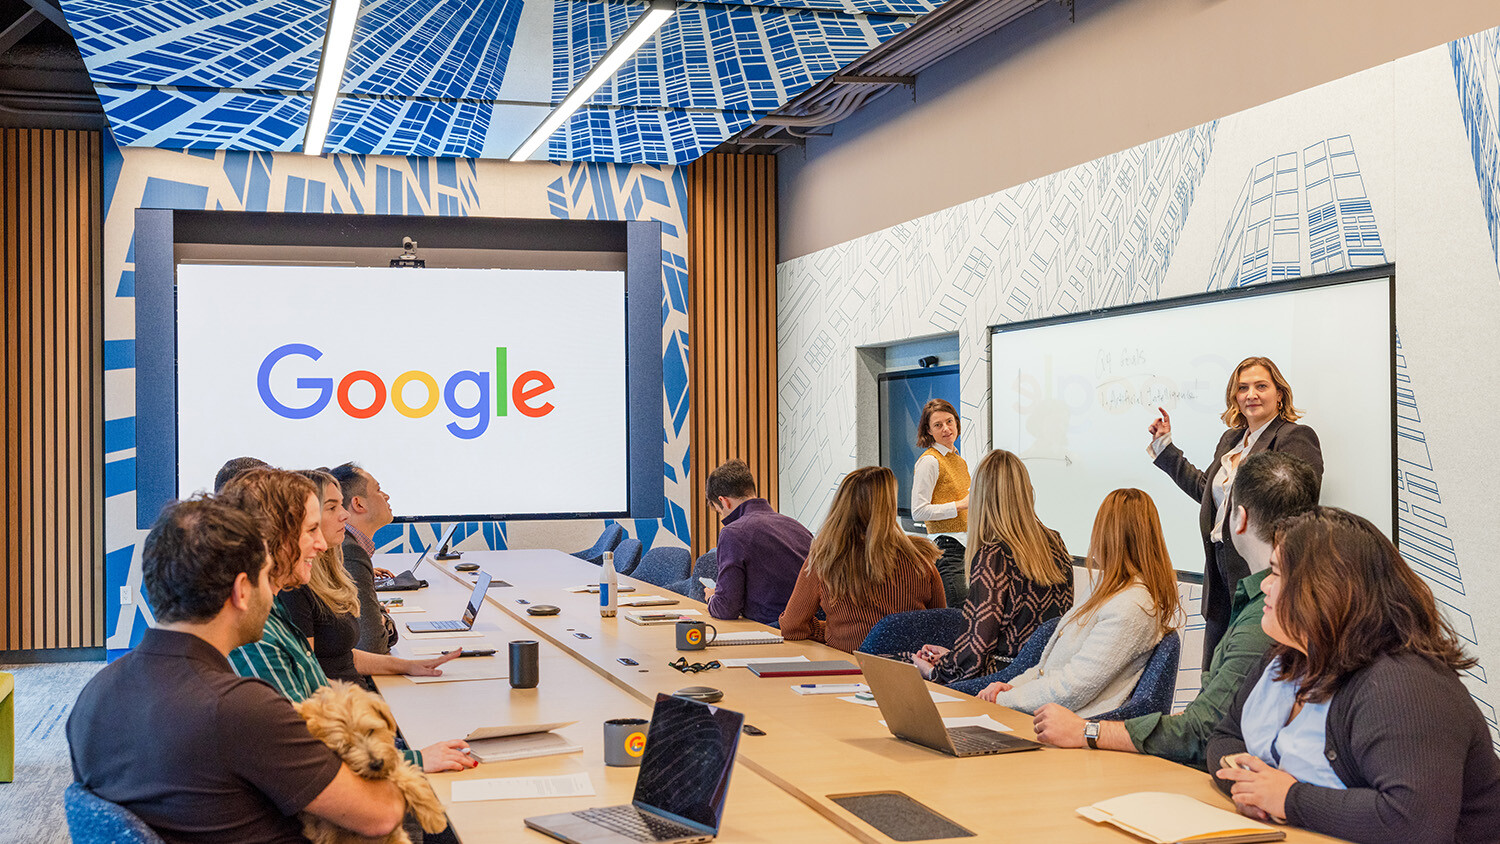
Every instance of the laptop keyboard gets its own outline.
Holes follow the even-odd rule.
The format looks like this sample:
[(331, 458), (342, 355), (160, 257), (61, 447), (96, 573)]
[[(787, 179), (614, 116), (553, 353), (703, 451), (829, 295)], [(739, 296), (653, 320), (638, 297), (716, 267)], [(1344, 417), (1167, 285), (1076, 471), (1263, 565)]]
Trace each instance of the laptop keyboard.
[(669, 840), (703, 835), (698, 830), (641, 812), (628, 804), (580, 811), (574, 814), (595, 824), (636, 840), (645, 842)]
[(430, 623), (431, 629), (436, 630), (464, 630), (468, 629), (462, 621), (454, 620), (446, 620), (444, 621), (435, 621)]
[(957, 753), (971, 755), (997, 752), (1003, 748), (1003, 735), (983, 727), (955, 727), (947, 731)]

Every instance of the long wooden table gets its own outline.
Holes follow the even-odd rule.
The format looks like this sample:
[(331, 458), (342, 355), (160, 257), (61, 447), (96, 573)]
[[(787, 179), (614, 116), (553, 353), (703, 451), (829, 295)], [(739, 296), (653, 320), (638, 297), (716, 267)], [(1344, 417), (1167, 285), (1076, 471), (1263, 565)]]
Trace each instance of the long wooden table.
[[(798, 696), (787, 679), (760, 679), (746, 669), (727, 668), (685, 675), (666, 665), (684, 654), (690, 661), (767, 656), (849, 659), (847, 654), (814, 642), (714, 647), (685, 654), (676, 651), (673, 625), (638, 626), (622, 618), (601, 619), (596, 595), (567, 590), (597, 580), (599, 568), (556, 551), (467, 552), (463, 557), (511, 586), (489, 589), (489, 604), (501, 614), (482, 613), (476, 628), (488, 631), (485, 639), (451, 640), (450, 645), (503, 647), (510, 638), (537, 638), (542, 653), (539, 689), (517, 692), (505, 680), (416, 685), (403, 678), (376, 678), (405, 732), (417, 747), (462, 734), (478, 725), (579, 719), (563, 733), (587, 748), (582, 757), (552, 757), (484, 766), (469, 772), (431, 777), (465, 842), (525, 836), (544, 842), (547, 837), (521, 828), (521, 817), (628, 801), (636, 770), (603, 767), (601, 721), (613, 717), (646, 716), (657, 694), (696, 684), (723, 689), (722, 706), (741, 712), (767, 735), (743, 737), (720, 838), (724, 841), (858, 841), (882, 844), (891, 840), (829, 799), (829, 795), (869, 791), (900, 790), (985, 839), (1121, 843), (1136, 840), (1112, 827), (1097, 825), (1076, 815), (1076, 807), (1135, 791), (1171, 791), (1233, 809), (1203, 773), (1155, 758), (1121, 753), (1047, 748), (1033, 752), (958, 759), (892, 737), (880, 723), (879, 710), (824, 696)], [(451, 804), (449, 783), (460, 777), (529, 776), (587, 769), (600, 794), (589, 798)], [(440, 618), (458, 614), (471, 578), (442, 565), (426, 577), (433, 585), (409, 598)], [(945, 717), (986, 714), (1025, 737), (1034, 738), (1029, 715), (949, 692), (962, 700), (938, 704)], [(720, 632), (767, 629), (755, 622), (711, 620), (704, 605), (644, 582), (621, 578), (642, 593), (680, 598), (674, 609), (697, 608)], [(553, 618), (526, 615), (525, 607), (534, 603), (556, 604), (563, 611)], [(1333, 840), (1288, 827), (1289, 842)], [(621, 657), (637, 660), (637, 668), (619, 663)], [(422, 617), (404, 613), (397, 621)], [(388, 567), (401, 567), (394, 554)], [(427, 643), (403, 641), (406, 648)]]

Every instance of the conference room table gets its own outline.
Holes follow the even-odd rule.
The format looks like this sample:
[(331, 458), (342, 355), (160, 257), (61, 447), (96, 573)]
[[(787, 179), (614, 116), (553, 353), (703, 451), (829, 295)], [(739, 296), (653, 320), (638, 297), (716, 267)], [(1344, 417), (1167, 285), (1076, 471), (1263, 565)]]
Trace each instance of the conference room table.
[[(1076, 808), (1140, 790), (1174, 792), (1233, 810), (1204, 773), (1156, 758), (1125, 753), (1045, 748), (1040, 750), (960, 759), (890, 736), (877, 708), (840, 700), (838, 695), (800, 695), (790, 688), (800, 682), (858, 682), (858, 677), (759, 678), (747, 669), (726, 667), (685, 675), (667, 664), (684, 655), (691, 662), (754, 657), (854, 660), (850, 655), (816, 642), (721, 646), (678, 653), (673, 624), (644, 626), (599, 615), (597, 594), (568, 591), (598, 581), (599, 567), (555, 550), (466, 551), (462, 558), (509, 585), (492, 587), (473, 629), (480, 637), (435, 639), (409, 637), (403, 625), (409, 621), (460, 616), (474, 578), (440, 562), (420, 573), (431, 586), (401, 595), (425, 612), (394, 615), (404, 635), (396, 650), (406, 657), (454, 647), (496, 647), (496, 657), (454, 660), (449, 667), (487, 661), (504, 671), (509, 640), (537, 640), (540, 681), (536, 689), (516, 690), (504, 679), (418, 684), (398, 675), (375, 678), (407, 738), (415, 748), (464, 735), (481, 726), (578, 721), (557, 731), (583, 747), (584, 752), (486, 764), (467, 771), (429, 775), (462, 841), (552, 840), (523, 826), (524, 817), (630, 802), (637, 769), (603, 765), (602, 721), (613, 718), (648, 717), (657, 694), (702, 684), (725, 692), (717, 705), (740, 712), (766, 735), (742, 735), (719, 838), (724, 842), (853, 840), (882, 844), (892, 840), (838, 804), (830, 796), (879, 791), (900, 791), (984, 840), (1130, 843), (1139, 840), (1111, 826), (1083, 819)], [(585, 771), (597, 792), (591, 796), (453, 802), (452, 783), (467, 779), (552, 776)], [(937, 703), (943, 717), (987, 715), (1022, 737), (1034, 738), (1030, 716), (930, 684), (929, 689), (957, 699)], [(679, 600), (676, 605), (645, 610), (696, 610), (720, 632), (770, 629), (755, 622), (712, 620), (703, 604), (645, 582), (622, 576), (619, 584), (636, 587), (622, 596), (659, 595)], [(398, 571), (411, 564), (415, 554), (378, 557), (376, 564)], [(1288, 826), (1288, 842), (1336, 840)], [(559, 606), (556, 616), (530, 616), (524, 611), (533, 603)]]

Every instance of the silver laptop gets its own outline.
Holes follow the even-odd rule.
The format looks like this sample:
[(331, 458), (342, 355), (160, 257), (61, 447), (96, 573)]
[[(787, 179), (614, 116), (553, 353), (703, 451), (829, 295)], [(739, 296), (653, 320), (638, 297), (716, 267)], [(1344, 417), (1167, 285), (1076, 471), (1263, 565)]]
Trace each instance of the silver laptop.
[(710, 841), (716, 836), (721, 822), (730, 776), (744, 719), (744, 715), (700, 702), (658, 694), (652, 715), (632, 803), (524, 819), (526, 826), (563, 841), (584, 844), (611, 842), (668, 842), (678, 844)]
[(482, 606), (492, 577), (486, 572), (481, 571), (461, 620), (414, 622), (407, 623), (408, 630), (413, 633), (450, 632), (467, 631), (471, 628), (479, 610)]
[(415, 575), (416, 571), (426, 562), (435, 555), (444, 552), (449, 546), (456, 531), (461, 523), (452, 522), (439, 540), (426, 548), (411, 568), (404, 573), (410, 575)]
[(966, 757), (1038, 749), (1040, 744), (1010, 734), (976, 726), (946, 728), (917, 666), (907, 662), (899, 662), (868, 654), (855, 653), (866, 681), (872, 691), (889, 730), (895, 736), (953, 756)]

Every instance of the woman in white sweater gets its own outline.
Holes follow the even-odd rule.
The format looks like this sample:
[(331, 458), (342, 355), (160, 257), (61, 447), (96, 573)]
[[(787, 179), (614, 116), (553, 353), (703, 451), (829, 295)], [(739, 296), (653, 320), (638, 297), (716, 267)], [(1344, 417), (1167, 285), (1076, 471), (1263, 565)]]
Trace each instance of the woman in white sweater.
[(1048, 703), (1056, 703), (1086, 716), (1108, 712), (1122, 705), (1130, 696), (1156, 644), (1175, 626), (1180, 612), (1175, 574), (1169, 559), (1154, 501), (1139, 489), (1119, 489), (1107, 495), (1096, 516), (1087, 557), (1093, 588), (1089, 598), (1063, 616), (1037, 664), (1006, 682), (993, 682), (978, 693), (980, 698), (1029, 713)]

